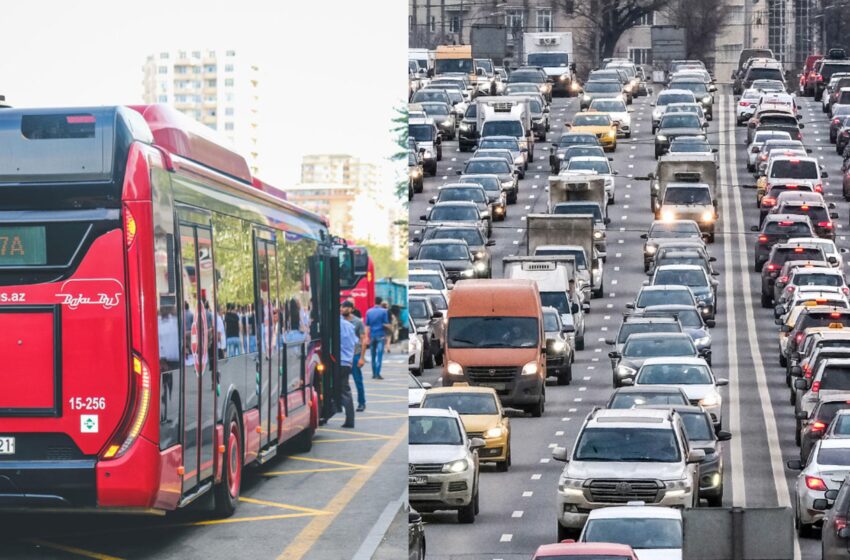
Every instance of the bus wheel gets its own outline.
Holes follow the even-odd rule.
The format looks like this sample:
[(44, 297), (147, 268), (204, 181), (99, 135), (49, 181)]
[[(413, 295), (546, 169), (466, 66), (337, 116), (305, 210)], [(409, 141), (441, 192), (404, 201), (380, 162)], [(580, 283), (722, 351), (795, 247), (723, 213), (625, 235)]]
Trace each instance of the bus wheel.
[(235, 511), (238, 503), (241, 486), (243, 449), (242, 434), (237, 408), (234, 403), (230, 401), (225, 418), (225, 451), (223, 459), (223, 468), (222, 479), (215, 489), (215, 505), (216, 513), (221, 517), (230, 517)]

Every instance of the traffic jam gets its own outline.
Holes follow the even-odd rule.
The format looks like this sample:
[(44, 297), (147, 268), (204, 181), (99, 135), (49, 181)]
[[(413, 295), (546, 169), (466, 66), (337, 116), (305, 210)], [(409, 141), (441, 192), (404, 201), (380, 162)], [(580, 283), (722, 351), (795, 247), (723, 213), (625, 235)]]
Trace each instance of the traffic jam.
[(556, 74), (529, 54), (525, 65), (509, 70), (475, 58), (462, 46), (443, 46), (411, 73), (409, 170), (410, 182), (409, 309), (414, 337), (410, 337), (409, 501), (430, 557), (447, 558), (462, 551), (483, 558), (678, 558), (711, 527), (683, 523), (683, 511), (716, 507), (787, 507), (795, 520), (777, 531), (793, 536), (796, 557), (846, 558), (849, 541), (850, 459), (850, 291), (845, 278), (850, 170), (850, 61), (839, 48), (810, 58), (791, 81), (768, 49), (744, 49), (731, 85), (711, 75), (700, 60), (674, 60), (661, 81), (627, 59), (607, 59), (580, 81), (571, 65), (561, 63)]

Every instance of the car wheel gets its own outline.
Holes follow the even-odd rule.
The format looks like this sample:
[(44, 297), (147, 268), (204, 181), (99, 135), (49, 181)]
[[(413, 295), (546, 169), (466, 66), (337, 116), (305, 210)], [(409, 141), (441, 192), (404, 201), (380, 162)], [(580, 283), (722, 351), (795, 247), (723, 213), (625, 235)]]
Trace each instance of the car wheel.
[(435, 366), (433, 353), (429, 350), (425, 354), (425, 358), (423, 364), (424, 369), (430, 369)]
[(795, 425), (795, 443), (797, 446), (801, 446), (801, 424), (799, 420), (796, 420)]
[(583, 350), (585, 346), (585, 338), (583, 334), (581, 337), (576, 337), (576, 349), (579, 350)]
[(214, 506), (217, 516), (224, 518), (232, 516), (238, 504), (241, 487), (243, 464), (243, 436), (238, 411), (235, 405), (231, 400), (228, 404), (224, 418), (225, 434), (225, 451), (223, 460), (224, 464), (221, 482), (215, 486), (214, 495)]
[(475, 519), (475, 503), (477, 496), (477, 491), (476, 494), (467, 506), (464, 506), (458, 509), (457, 518), (458, 516), (458, 522), (462, 524), (470, 524), (474, 523)]
[(508, 472), (510, 465), (510, 456), (509, 451), (505, 460), (496, 463), (496, 468), (497, 472)]
[(780, 354), (779, 357), (779, 362), (780, 366), (785, 367), (787, 367), (787, 358), (783, 355), (785, 354)]
[(809, 538), (812, 533), (812, 525), (802, 523), (799, 516), (800, 506), (798, 501), (797, 505), (797, 509), (795, 515), (795, 528), (797, 532), (798, 537), (803, 538)]
[(706, 497), (708, 507), (722, 507), (722, 487), (721, 485), (719, 495)]
[(544, 405), (543, 403), (544, 397), (541, 396), (540, 400), (536, 403), (527, 409), (527, 411), (532, 417), (537, 418), (542, 417), (544, 410)]
[(770, 308), (772, 303), (772, 297), (768, 295), (762, 293), (761, 298), (761, 306), (764, 308)]
[(528, 162), (534, 162), (534, 154), (532, 149), (530, 152), (529, 150)]

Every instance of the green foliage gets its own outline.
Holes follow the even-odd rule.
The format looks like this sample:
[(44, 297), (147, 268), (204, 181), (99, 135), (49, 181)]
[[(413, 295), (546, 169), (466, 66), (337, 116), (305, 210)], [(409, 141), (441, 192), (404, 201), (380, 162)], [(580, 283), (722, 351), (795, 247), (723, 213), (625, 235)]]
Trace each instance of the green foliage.
[(406, 255), (401, 259), (392, 259), (393, 249), (389, 246), (375, 245), (358, 242), (358, 245), (362, 245), (367, 247), (370, 255), (374, 262), (376, 279), (391, 277), (395, 279), (405, 279), (407, 276), (407, 262)]
[[(409, 114), (407, 106), (403, 106), (395, 109), (397, 114), (392, 120), (393, 125), (391, 131), (395, 137), (396, 142), (398, 147), (396, 152), (390, 157), (391, 161), (398, 162), (407, 161), (408, 153), (408, 133), (409, 135), (408, 122)], [(396, 185), (395, 193), (397, 198), (401, 201), (407, 201), (408, 183), (408, 178), (405, 173), (402, 180), (400, 178)], [(399, 169), (403, 167), (401, 163), (398, 163)]]

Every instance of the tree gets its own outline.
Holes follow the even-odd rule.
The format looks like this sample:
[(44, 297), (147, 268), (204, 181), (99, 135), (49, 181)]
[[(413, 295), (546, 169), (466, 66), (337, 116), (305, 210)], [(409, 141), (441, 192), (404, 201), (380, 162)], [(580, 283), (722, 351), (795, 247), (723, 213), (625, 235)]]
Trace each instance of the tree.
[[(407, 106), (395, 109), (397, 114), (392, 120), (393, 125), (391, 131), (395, 137), (397, 145), (397, 151), (390, 156), (391, 161), (400, 162), (407, 162), (409, 148), (408, 147), (409, 129), (408, 125), (409, 115)], [(407, 200), (408, 186), (408, 179), (406, 174), (403, 179), (399, 179), (396, 184), (395, 195), (401, 202)], [(398, 163), (399, 170), (403, 164)]]
[(617, 42), (625, 31), (635, 26), (641, 18), (668, 6), (671, 0), (560, 0), (560, 7), (568, 15), (583, 18), (587, 21), (596, 44), (594, 55), (598, 64), (602, 58), (612, 57)]
[(357, 244), (367, 247), (370, 256), (373, 260), (375, 268), (375, 274), (376, 278), (385, 278), (390, 277), (398, 279), (403, 279), (407, 277), (407, 259), (405, 254), (403, 259), (393, 259), (393, 252), (391, 247), (383, 245), (375, 245), (368, 243), (358, 241)]
[(724, 0), (673, 0), (669, 6), (668, 13), (671, 24), (679, 26), (685, 29), (686, 44), (687, 52), (686, 58), (704, 60), (714, 58), (715, 39), (721, 27), (725, 22), (729, 14)]

